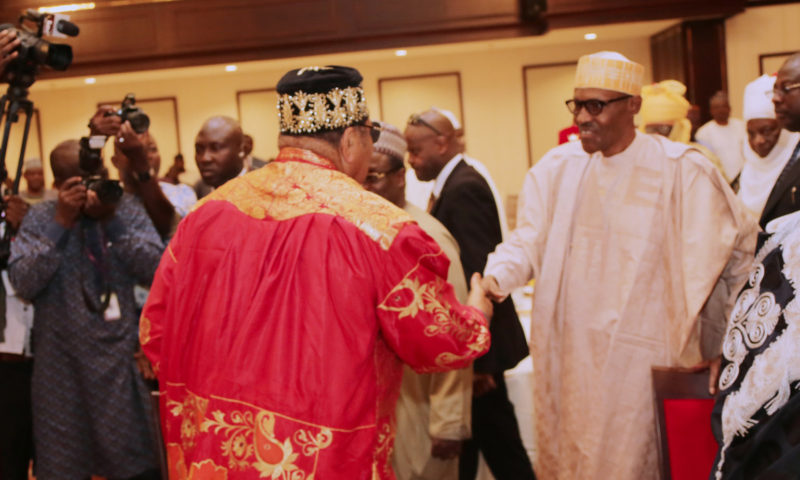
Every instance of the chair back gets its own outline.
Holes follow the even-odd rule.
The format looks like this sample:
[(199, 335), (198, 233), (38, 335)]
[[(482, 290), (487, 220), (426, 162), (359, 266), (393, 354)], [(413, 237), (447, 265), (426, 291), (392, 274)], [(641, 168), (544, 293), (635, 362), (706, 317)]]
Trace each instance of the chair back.
[(651, 367), (656, 419), (656, 425), (662, 480), (708, 480), (719, 447), (711, 430), (711, 414), (715, 400), (708, 392), (708, 370), (696, 371), (678, 368)]

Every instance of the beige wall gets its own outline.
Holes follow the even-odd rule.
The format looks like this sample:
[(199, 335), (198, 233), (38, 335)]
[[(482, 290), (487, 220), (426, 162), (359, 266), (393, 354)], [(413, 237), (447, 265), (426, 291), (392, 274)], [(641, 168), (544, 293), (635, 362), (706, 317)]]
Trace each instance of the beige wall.
[[(362, 72), (368, 101), (374, 116), (379, 116), (378, 78), (460, 71), (463, 94), (463, 114), (468, 152), (489, 166), (502, 195), (517, 193), (528, 166), (522, 67), (528, 65), (576, 61), (579, 56), (599, 50), (616, 50), (650, 67), (648, 36), (644, 35), (633, 39), (588, 42), (576, 37), (573, 43), (537, 47), (525, 45), (525, 40), (483, 43), (446, 47), (433, 54), (423, 49), (410, 50), (408, 57), (398, 58), (390, 51), (372, 52), (244, 64), (238, 72), (228, 73), (220, 67), (99, 76), (95, 85), (84, 85), (81, 79), (41, 81), (32, 87), (31, 96), (41, 113), (45, 157), (60, 140), (86, 135), (86, 124), (98, 101), (122, 99), (127, 92), (134, 92), (140, 98), (176, 96), (181, 135), (181, 149), (186, 158), (187, 173), (182, 179), (189, 184), (199, 178), (193, 159), (193, 138), (205, 119), (217, 113), (237, 117), (236, 91), (273, 87), (284, 72), (295, 66), (333, 63), (354, 65)], [(263, 157), (273, 156), (264, 147), (275, 144), (275, 134), (271, 132), (253, 132), (257, 153)], [(557, 130), (565, 126), (552, 124), (553, 132), (542, 132), (542, 138), (550, 138), (555, 146)], [(173, 152), (163, 151), (162, 172), (170, 165)], [(557, 113), (544, 109), (532, 113), (546, 119)], [(564, 98), (554, 103), (561, 118)]]
[(749, 9), (743, 13), (730, 18), (726, 23), (726, 46), (729, 95), (732, 108), (732, 115), (741, 118), (742, 110), (742, 97), (745, 85), (759, 76), (759, 55), (800, 50), (800, 30), (797, 25), (800, 18), (800, 4), (792, 4), (753, 8)]

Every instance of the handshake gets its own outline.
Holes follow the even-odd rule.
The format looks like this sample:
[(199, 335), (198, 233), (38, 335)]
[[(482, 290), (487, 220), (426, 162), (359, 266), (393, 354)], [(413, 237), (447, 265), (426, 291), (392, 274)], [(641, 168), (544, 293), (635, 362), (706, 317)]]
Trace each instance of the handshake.
[(487, 320), (491, 319), (493, 312), (493, 307), (492, 302), (498, 302), (503, 300), (507, 296), (501, 293), (500, 288), (496, 280), (493, 276), (482, 277), (481, 274), (476, 272), (472, 276), (470, 280), (470, 290), (466, 305), (479, 309), (485, 316)]

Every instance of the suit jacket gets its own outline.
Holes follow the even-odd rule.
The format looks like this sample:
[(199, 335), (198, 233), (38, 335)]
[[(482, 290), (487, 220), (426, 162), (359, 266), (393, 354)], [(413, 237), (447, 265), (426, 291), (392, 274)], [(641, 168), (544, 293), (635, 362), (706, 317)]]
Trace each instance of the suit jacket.
[(764, 229), (769, 221), (781, 216), (800, 210), (800, 161), (797, 160), (797, 156), (800, 155), (800, 143), (798, 143), (793, 152), (792, 156), (781, 173), (770, 193), (759, 221), (760, 226)]
[[(447, 228), (459, 244), (461, 261), (468, 285), (473, 272), (483, 272), (488, 256), (502, 240), (502, 236), (498, 212), (490, 187), (484, 178), (473, 168), (461, 160), (448, 177), (438, 198), (432, 207), (431, 214)], [(528, 355), (528, 346), (511, 297), (495, 305), (490, 327), (491, 339), (491, 347), (486, 354), (475, 361), (474, 366), (476, 372), (485, 373), (498, 373), (511, 368)]]

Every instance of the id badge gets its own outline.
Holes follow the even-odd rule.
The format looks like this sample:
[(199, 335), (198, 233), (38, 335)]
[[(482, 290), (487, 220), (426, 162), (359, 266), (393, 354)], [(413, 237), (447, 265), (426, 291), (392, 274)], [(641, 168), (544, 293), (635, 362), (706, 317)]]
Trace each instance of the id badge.
[(110, 322), (118, 320), (121, 318), (121, 313), (117, 295), (113, 292), (110, 294), (108, 306), (104, 313), (104, 317), (106, 321)]

